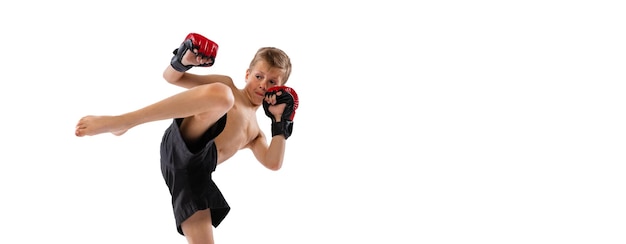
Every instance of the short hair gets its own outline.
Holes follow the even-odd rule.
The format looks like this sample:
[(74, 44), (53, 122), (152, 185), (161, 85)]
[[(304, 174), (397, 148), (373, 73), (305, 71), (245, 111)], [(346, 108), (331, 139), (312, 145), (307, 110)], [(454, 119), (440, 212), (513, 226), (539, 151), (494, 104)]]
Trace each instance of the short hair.
[(282, 69), (284, 72), (283, 81), (283, 85), (286, 83), (290, 75), (292, 67), (290, 59), (288, 55), (282, 50), (278, 48), (274, 47), (261, 47), (256, 53), (250, 64), (249, 68), (251, 69), (257, 62), (261, 61), (265, 61), (270, 67)]

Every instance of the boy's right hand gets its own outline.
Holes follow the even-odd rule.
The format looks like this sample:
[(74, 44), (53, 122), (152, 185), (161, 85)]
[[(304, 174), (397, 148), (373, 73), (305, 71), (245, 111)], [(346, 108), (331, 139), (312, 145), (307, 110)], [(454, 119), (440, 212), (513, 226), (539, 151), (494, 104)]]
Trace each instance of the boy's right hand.
[[(297, 107), (299, 106), (299, 99), (297, 94), (293, 88), (282, 86), (276, 86), (269, 89), (266, 93), (266, 97), (263, 102), (263, 106), (265, 113), (272, 121), (271, 128), (272, 136), (283, 135), (285, 139), (288, 139), (292, 133), (293, 129), (293, 121)], [(283, 105), (283, 111), (280, 112), (272, 111), (272, 107), (279, 105)], [(276, 116), (279, 116), (277, 120)]]
[(218, 46), (216, 43), (201, 35), (196, 33), (190, 33), (181, 44), (179, 48), (173, 51), (174, 55), (171, 60), (171, 66), (176, 70), (180, 72), (184, 72), (195, 66), (209, 67), (213, 65), (217, 54)]

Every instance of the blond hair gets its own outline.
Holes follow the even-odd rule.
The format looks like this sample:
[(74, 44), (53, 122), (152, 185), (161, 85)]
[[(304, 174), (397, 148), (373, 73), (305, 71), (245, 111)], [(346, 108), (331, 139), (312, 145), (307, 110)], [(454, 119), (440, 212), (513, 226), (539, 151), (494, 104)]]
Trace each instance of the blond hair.
[(261, 47), (256, 53), (250, 64), (250, 70), (258, 61), (265, 61), (270, 67), (282, 69), (284, 71), (283, 82), (283, 86), (287, 81), (291, 72), (291, 62), (289, 56), (282, 50), (278, 48), (274, 47)]

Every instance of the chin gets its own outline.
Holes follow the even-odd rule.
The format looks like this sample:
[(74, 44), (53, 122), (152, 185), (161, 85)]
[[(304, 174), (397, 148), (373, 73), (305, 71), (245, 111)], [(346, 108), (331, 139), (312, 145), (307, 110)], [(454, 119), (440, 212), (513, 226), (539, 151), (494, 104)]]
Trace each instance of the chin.
[(261, 100), (257, 101), (253, 101), (253, 104), (257, 106), (261, 106), (263, 102), (262, 98)]
[(254, 92), (246, 91), (247, 94), (249, 99), (252, 104), (258, 106), (262, 105), (262, 103), (264, 99), (264, 97), (259, 96), (255, 93)]
[(258, 97), (254, 97), (250, 99), (250, 101), (253, 105), (258, 106), (262, 105), (264, 98), (265, 97), (261, 98)]

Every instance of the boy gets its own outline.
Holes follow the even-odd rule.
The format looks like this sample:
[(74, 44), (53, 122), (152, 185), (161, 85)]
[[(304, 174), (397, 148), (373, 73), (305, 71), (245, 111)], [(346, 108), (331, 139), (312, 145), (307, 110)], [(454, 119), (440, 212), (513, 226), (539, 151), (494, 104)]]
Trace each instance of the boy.
[[(229, 212), (230, 207), (211, 178), (212, 173), (218, 165), (231, 157), (240, 149), (249, 148), (257, 160), (270, 170), (279, 170), (282, 166), (286, 140), (291, 134), (295, 112), (298, 105), (298, 98), (293, 89), (284, 86), (291, 72), (290, 58), (282, 50), (272, 47), (259, 48), (245, 74), (246, 86), (242, 89), (238, 89), (230, 77), (221, 75), (198, 75), (185, 72), (192, 67), (198, 66), (210, 67), (214, 62), (218, 46), (207, 38), (195, 33), (190, 33), (174, 54), (170, 63), (162, 75), (169, 83), (183, 87), (187, 90), (140, 109), (116, 116), (86, 116), (80, 119), (76, 126), (75, 135), (79, 137), (109, 132), (119, 136), (135, 126), (145, 123), (159, 120), (172, 119), (172, 123), (165, 131), (161, 144), (161, 167), (163, 176), (172, 196), (172, 203), (178, 232), (186, 237), (189, 243), (213, 243), (213, 226), (217, 227)], [(262, 105), (265, 113), (272, 121), (272, 136), (269, 146), (257, 123), (256, 111)]]

